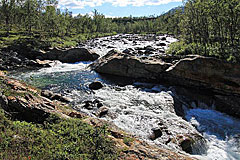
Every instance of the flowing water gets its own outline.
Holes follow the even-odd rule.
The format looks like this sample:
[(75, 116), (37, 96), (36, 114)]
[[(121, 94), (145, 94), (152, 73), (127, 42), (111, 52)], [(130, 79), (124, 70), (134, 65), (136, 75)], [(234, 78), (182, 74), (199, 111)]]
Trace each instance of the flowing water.
[[(105, 37), (88, 41), (86, 44), (82, 44), (82, 47), (85, 47), (91, 49), (97, 53), (101, 56), (105, 55), (107, 52), (113, 49), (116, 49), (120, 51), (124, 51), (126, 49), (135, 49), (139, 51), (143, 51), (145, 46), (146, 47), (150, 47), (148, 46), (154, 47), (155, 51), (152, 52), (152, 55), (156, 55), (160, 53), (158, 52), (164, 53), (168, 46), (170, 44), (177, 41), (177, 39), (172, 37), (149, 35), (143, 36), (127, 34), (123, 34), (125, 35), (118, 35), (109, 37)], [(166, 44), (166, 46), (158, 45), (162, 42)], [(160, 40), (164, 37), (165, 38), (166, 37), (166, 40)], [(144, 53), (141, 55), (144, 56)], [(149, 56), (149, 54), (146, 55)]]
[[(108, 77), (102, 76), (93, 71), (88, 68), (89, 62), (82, 62), (74, 64), (64, 64), (60, 63), (55, 66), (34, 71), (28, 71), (20, 73), (12, 73), (13, 77), (23, 80), (40, 88), (45, 89), (49, 89), (53, 91), (62, 93), (72, 98), (73, 100), (72, 104), (75, 109), (88, 114), (91, 116), (95, 116), (95, 110), (89, 110), (82, 107), (82, 103), (87, 100), (91, 100), (92, 101), (97, 99), (102, 102), (104, 106), (108, 107), (109, 111), (108, 115), (102, 118), (111, 122), (126, 131), (147, 141), (147, 142), (156, 144), (161, 147), (178, 151), (180, 150), (179, 146), (168, 141), (169, 138), (174, 138), (174, 135), (183, 134), (194, 134), (196, 131), (195, 126), (207, 141), (207, 152), (193, 156), (205, 160), (240, 160), (240, 120), (226, 115), (213, 110), (196, 108), (192, 109), (186, 109), (185, 113), (187, 121), (176, 115), (174, 107), (174, 98), (178, 97), (174, 91), (174, 87), (155, 84), (141, 83), (131, 80), (119, 77)], [(150, 140), (149, 136), (154, 128), (158, 128), (160, 124), (166, 124), (166, 126), (168, 131), (162, 133), (163, 135), (155, 140)], [(95, 80), (101, 81), (105, 86), (101, 89), (93, 92), (88, 89), (88, 85)]]
[(186, 118), (197, 127), (199, 131), (203, 133), (204, 137), (208, 140), (208, 147), (209, 147), (206, 154), (201, 156), (202, 159), (211, 160), (239, 160), (240, 158), (240, 120), (229, 116), (219, 112), (213, 110), (201, 109), (193, 109), (188, 111), (187, 110)]

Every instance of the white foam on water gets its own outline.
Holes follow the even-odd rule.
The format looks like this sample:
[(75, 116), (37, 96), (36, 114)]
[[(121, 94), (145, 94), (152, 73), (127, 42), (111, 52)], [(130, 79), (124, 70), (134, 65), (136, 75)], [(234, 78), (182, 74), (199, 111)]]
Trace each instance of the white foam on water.
[(162, 143), (168, 141), (169, 137), (165, 132), (163, 136), (153, 141), (148, 138), (152, 133), (152, 129), (159, 127), (160, 122), (166, 125), (168, 129), (173, 135), (186, 134), (196, 133), (196, 129), (192, 126), (186, 121), (176, 115), (173, 104), (174, 104), (173, 97), (167, 92), (165, 87), (161, 86), (162, 85), (157, 86), (153, 84), (137, 83), (134, 84), (140, 85), (153, 86), (148, 90), (153, 92), (147, 92), (143, 89), (136, 88), (131, 85), (120, 88), (123, 90), (115, 90), (114, 88), (106, 86), (99, 90), (95, 91), (94, 98), (101, 100), (105, 106), (109, 107), (110, 116), (105, 119), (112, 122), (117, 126), (122, 129), (151, 143), (157, 144), (158, 146), (177, 151), (181, 150), (178, 145), (171, 143), (168, 144)]
[(74, 64), (66, 63), (59, 63), (56, 65), (52, 67), (47, 68), (43, 68), (39, 70), (36, 72), (34, 73), (37, 74), (47, 74), (49, 73), (64, 72), (74, 71), (86, 69), (90, 63), (91, 62), (79, 62), (77, 63), (72, 63)]
[[(85, 47), (91, 46), (93, 47), (89, 47), (95, 52), (101, 56), (103, 56), (107, 54), (110, 50), (115, 49), (121, 51), (122, 51), (129, 48), (143, 48), (149, 46), (151, 46), (155, 48), (156, 49), (161, 49), (166, 50), (170, 47), (168, 45), (172, 43), (177, 41), (177, 39), (172, 37), (160, 36), (155, 36), (156, 40), (153, 39), (154, 35), (153, 35), (149, 37), (148, 36), (134, 35), (135, 36), (132, 40), (132, 37), (133, 35), (124, 34), (126, 35), (118, 35), (100, 38), (94, 40), (90, 40), (88, 43), (90, 44)], [(167, 46), (158, 46), (158, 43), (160, 43), (163, 42), (167, 44)], [(167, 37), (165, 41), (159, 40), (163, 37)], [(109, 47), (110, 45), (110, 49)]]
[(240, 120), (219, 112), (213, 110), (203, 109), (192, 109), (188, 111), (187, 112), (186, 119), (192, 123), (193, 125), (197, 126), (198, 130), (203, 133), (204, 138), (208, 140), (208, 149), (206, 154), (201, 156), (195, 156), (198, 158), (205, 160), (240, 160)]
[(44, 68), (42, 68), (38, 70), (34, 70), (26, 72), (27, 73), (17, 74), (19, 73), (11, 75), (15, 78), (20, 79), (25, 79), (25, 80), (30, 78), (30, 79), (37, 76), (38, 77), (45, 76), (43, 75), (48, 75), (56, 73), (62, 73), (63, 75), (67, 72), (75, 71), (86, 70), (90, 62), (80, 62), (72, 64), (68, 63), (63, 63), (59, 62), (54, 65), (55, 66)]

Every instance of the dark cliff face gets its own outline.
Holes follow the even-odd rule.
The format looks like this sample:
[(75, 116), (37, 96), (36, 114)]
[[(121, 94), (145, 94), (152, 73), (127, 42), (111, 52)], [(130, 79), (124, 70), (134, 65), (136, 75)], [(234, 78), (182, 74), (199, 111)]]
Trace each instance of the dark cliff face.
[[(170, 56), (161, 55), (163, 57), (153, 58), (148, 58), (142, 59), (135, 56), (117, 52), (118, 51), (111, 51), (110, 53), (96, 61), (91, 67), (96, 71), (100, 73), (111, 74), (121, 76), (130, 77), (135, 79), (148, 81), (153, 82), (166, 82), (171, 85), (183, 86), (193, 88), (197, 90), (204, 90), (211, 93), (212, 98), (217, 110), (218, 110), (237, 117), (240, 117), (240, 110), (237, 105), (240, 100), (240, 65), (224, 62), (218, 59), (199, 56), (189, 56), (183, 57), (177, 60), (176, 56), (172, 56), (172, 61)], [(167, 59), (167, 62), (164, 61)]]

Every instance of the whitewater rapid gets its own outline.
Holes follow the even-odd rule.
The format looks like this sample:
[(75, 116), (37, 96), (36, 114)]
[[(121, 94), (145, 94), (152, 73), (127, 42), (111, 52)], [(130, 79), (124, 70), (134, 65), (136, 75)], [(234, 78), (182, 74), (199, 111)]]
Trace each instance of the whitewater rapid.
[[(27, 81), (34, 85), (38, 85), (38, 87), (50, 89), (55, 92), (61, 92), (74, 99), (74, 104), (76, 106), (86, 99), (90, 100), (97, 99), (101, 100), (104, 104), (110, 108), (111, 117), (107, 117), (103, 118), (113, 123), (122, 129), (136, 136), (141, 137), (150, 143), (154, 143), (162, 147), (169, 149), (179, 149), (174, 144), (166, 145), (161, 143), (161, 140), (150, 141), (148, 138), (152, 128), (156, 128), (159, 121), (160, 122), (167, 123), (172, 130), (179, 132), (185, 132), (181, 130), (181, 126), (189, 126), (185, 120), (177, 116), (171, 106), (174, 102), (173, 97), (175, 93), (171, 87), (166, 87), (161, 85), (135, 82), (130, 85), (119, 86), (109, 81), (105, 81), (100, 75), (88, 69), (88, 62), (81, 62), (83, 63), (69, 64), (59, 64), (51, 68), (46, 68), (35, 71), (32, 71), (20, 74), (15, 74), (13, 77)], [(194, 108), (186, 110), (186, 119), (201, 132), (204, 137), (207, 141), (207, 145), (208, 149), (206, 153), (201, 155), (194, 155), (194, 157), (205, 160), (240, 160), (240, 120), (213, 110), (207, 109)], [(93, 93), (88, 92), (88, 84), (96, 79), (100, 80), (104, 83), (105, 87)], [(94, 116), (92, 113), (85, 109), (76, 108), (92, 116)], [(163, 134), (162, 139), (166, 138)], [(190, 131), (195, 127), (191, 127)]]
[[(157, 36), (153, 35), (143, 36), (138, 37), (138, 35), (126, 34), (122, 35), (117, 35), (109, 37), (105, 37), (91, 40), (89, 41), (85, 44), (82, 46), (88, 48), (99, 54), (101, 56), (103, 56), (108, 52), (113, 49), (117, 49), (117, 50), (122, 52), (123, 51), (126, 49), (138, 48), (140, 49), (144, 47), (150, 46), (154, 46), (154, 48), (160, 51), (165, 52), (165, 51), (168, 47), (168, 45), (172, 43), (177, 41), (177, 39), (173, 37), (167, 36), (169, 37), (163, 36)], [(157, 45), (162, 41), (158, 41), (164, 37), (166, 37), (166, 41), (163, 42), (166, 43), (166, 46), (161, 46)]]
[[(38, 70), (11, 73), (12, 77), (22, 80), (42, 89), (48, 89), (54, 92), (61, 93), (73, 99), (72, 107), (91, 116), (95, 116), (92, 111), (86, 109), (81, 107), (82, 102), (88, 100), (93, 100), (97, 99), (101, 101), (103, 105), (109, 108), (109, 115), (102, 118), (111, 122), (127, 132), (144, 140), (164, 148), (174, 150), (180, 153), (180, 148), (175, 144), (168, 141), (168, 137), (175, 139), (170, 135), (185, 134), (193, 134), (197, 130), (201, 133), (206, 140), (207, 151), (199, 155), (191, 155), (194, 157), (204, 160), (240, 160), (240, 120), (219, 112), (212, 110), (213, 107), (204, 105), (200, 106), (192, 105), (192, 109), (185, 107), (185, 117), (183, 118), (176, 115), (174, 108), (174, 98), (179, 98), (175, 92), (174, 87), (147, 83), (141, 83), (118, 77), (106, 77), (88, 69), (90, 62), (78, 62), (80, 63), (70, 64), (59, 63), (50, 68), (43, 68)], [(148, 139), (154, 128), (158, 128), (160, 124), (167, 124), (167, 129), (171, 132), (168, 136), (164, 131), (162, 136), (153, 141)], [(88, 85), (95, 80), (101, 81), (104, 85), (102, 89), (93, 92), (89, 90)], [(127, 46), (123, 46), (124, 42), (120, 42), (114, 45), (121, 50), (127, 47), (131, 48), (135, 41), (125, 40)], [(107, 46), (104, 48), (98, 48), (95, 50), (103, 56), (106, 52)], [(145, 45), (154, 45), (157, 43), (150, 40), (143, 43)], [(100, 44), (103, 40), (108, 44), (108, 38), (94, 40)], [(167, 37), (169, 43), (177, 40)], [(138, 47), (144, 45), (139, 41), (135, 46)], [(197, 147), (204, 147), (200, 145)]]
[(202, 133), (204, 137), (208, 142), (208, 149), (206, 154), (199, 156), (195, 156), (197, 157), (204, 160), (239, 160), (240, 158), (240, 120), (219, 112), (213, 110), (203, 109), (195, 108), (197, 109), (192, 109), (187, 111), (186, 115), (186, 119), (199, 129), (198, 130)]

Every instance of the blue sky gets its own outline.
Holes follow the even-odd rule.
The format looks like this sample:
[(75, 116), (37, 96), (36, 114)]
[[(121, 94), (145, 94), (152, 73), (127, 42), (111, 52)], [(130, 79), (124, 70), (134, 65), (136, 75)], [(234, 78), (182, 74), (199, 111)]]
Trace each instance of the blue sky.
[(68, 8), (69, 10), (73, 12), (73, 15), (82, 14), (91, 14), (91, 12), (95, 9), (96, 9), (101, 13), (108, 17), (118, 17), (131, 16), (129, 15), (136, 16), (144, 16), (155, 15), (159, 15), (175, 7), (182, 5), (182, 0), (59, 0), (59, 8), (62, 9)]

